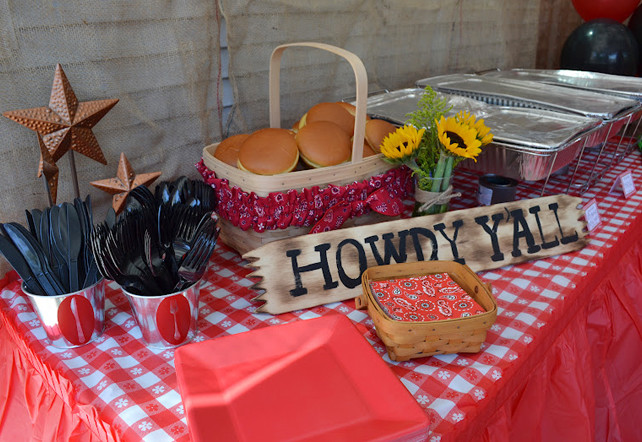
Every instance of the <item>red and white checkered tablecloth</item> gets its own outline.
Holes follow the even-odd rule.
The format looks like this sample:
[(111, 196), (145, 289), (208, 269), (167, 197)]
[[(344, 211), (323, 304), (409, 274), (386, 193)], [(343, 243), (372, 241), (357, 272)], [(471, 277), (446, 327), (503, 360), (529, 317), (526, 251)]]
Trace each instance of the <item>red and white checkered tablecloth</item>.
[[(214, 253), (201, 292), (197, 341), (337, 312), (351, 319), (429, 415), (432, 421), (428, 441), (446, 440), (472, 422), (515, 378), (530, 357), (537, 357), (537, 349), (571, 309), (583, 279), (604, 261), (605, 251), (615, 244), (642, 209), (642, 194), (639, 190), (629, 198), (608, 192), (618, 174), (631, 169), (636, 186), (642, 187), (642, 159), (636, 150), (622, 160), (614, 161), (603, 180), (582, 196), (584, 203), (596, 197), (603, 223), (590, 235), (590, 245), (577, 252), (480, 273), (481, 278), (492, 285), (498, 304), (498, 316), (480, 353), (443, 355), (397, 363), (391, 361), (373, 329), (373, 322), (364, 311), (356, 310), (353, 301), (335, 303), (276, 316), (256, 313), (258, 304), (252, 300), (258, 294), (250, 288), (254, 282), (246, 277), (250, 271), (238, 254), (221, 244)], [(167, 440), (189, 441), (187, 425), (174, 371), (174, 354), (172, 350), (156, 351), (145, 346), (126, 299), (115, 283), (108, 284), (106, 300), (106, 329), (99, 341), (74, 349), (58, 349), (48, 344), (43, 328), (15, 280), (8, 283), (0, 293), (0, 307), (5, 323), (10, 324), (42, 364), (39, 370), (50, 370), (58, 376), (46, 376), (51, 382), (62, 377), (73, 384), (77, 402), (95, 407), (97, 418), (105, 422), (123, 440), (163, 441)], [(477, 176), (458, 172), (455, 187), (465, 195), (452, 205), (458, 208), (476, 205)], [(566, 192), (568, 179), (547, 183), (546, 194)], [(520, 198), (540, 196), (537, 187), (530, 189), (522, 184), (518, 193)]]

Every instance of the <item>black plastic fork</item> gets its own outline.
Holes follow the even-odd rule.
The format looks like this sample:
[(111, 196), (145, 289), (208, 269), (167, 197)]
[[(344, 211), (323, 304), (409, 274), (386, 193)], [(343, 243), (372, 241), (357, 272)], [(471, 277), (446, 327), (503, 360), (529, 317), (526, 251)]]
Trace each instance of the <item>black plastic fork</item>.
[(188, 286), (200, 280), (203, 276), (207, 267), (210, 258), (214, 250), (216, 244), (219, 228), (212, 232), (205, 232), (197, 238), (191, 250), (186, 253), (182, 263), (178, 270), (178, 274), (180, 279), (174, 290), (183, 290)]

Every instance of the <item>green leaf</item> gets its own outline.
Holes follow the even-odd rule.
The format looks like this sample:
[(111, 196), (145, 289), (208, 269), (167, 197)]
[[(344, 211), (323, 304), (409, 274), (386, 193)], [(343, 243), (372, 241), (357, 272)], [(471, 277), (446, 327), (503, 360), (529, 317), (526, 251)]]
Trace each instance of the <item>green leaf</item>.
[(415, 111), (406, 115), (408, 118), (407, 122), (418, 128), (425, 128), (432, 132), (435, 125), (435, 120), (439, 120), (442, 116), (452, 108), (452, 106), (448, 104), (448, 98), (438, 98), (437, 94), (430, 86), (426, 86), (418, 103), (418, 109)]
[(435, 170), (441, 153), (443, 149), (438, 137), (436, 123), (442, 116), (453, 107), (449, 104), (447, 98), (439, 98), (437, 94), (430, 86), (426, 86), (418, 103), (418, 109), (415, 111), (406, 115), (408, 118), (407, 123), (419, 128), (426, 128), (425, 132), (417, 152), (417, 164), (425, 172), (426, 180), (430, 180), (430, 171)]

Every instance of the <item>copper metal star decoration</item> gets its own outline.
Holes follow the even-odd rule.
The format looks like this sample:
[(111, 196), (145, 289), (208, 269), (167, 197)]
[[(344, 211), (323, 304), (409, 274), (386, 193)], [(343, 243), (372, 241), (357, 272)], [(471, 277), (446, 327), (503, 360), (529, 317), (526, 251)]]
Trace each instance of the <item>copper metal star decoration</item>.
[(55, 205), (57, 197), (57, 193), (59, 169), (48, 150), (39, 134), (38, 133), (38, 138), (40, 149), (40, 159), (38, 171), (38, 177), (40, 177), (44, 174), (47, 183), (47, 187), (50, 197), (50, 203)]
[(107, 164), (105, 158), (93, 133), (92, 129), (100, 120), (119, 100), (113, 99), (79, 102), (60, 64), (57, 64), (48, 107), (41, 107), (3, 112), (4, 116), (38, 133), (42, 138), (43, 142), (55, 163), (66, 153), (70, 150), (76, 151), (90, 158), (103, 164)]
[(113, 178), (95, 181), (89, 183), (95, 187), (113, 195), (112, 206), (116, 214), (120, 213), (124, 207), (128, 195), (131, 190), (140, 185), (144, 185), (148, 186), (160, 176), (162, 172), (155, 172), (136, 175), (133, 170), (131, 165), (124, 153), (121, 153), (117, 174), (117, 177)]

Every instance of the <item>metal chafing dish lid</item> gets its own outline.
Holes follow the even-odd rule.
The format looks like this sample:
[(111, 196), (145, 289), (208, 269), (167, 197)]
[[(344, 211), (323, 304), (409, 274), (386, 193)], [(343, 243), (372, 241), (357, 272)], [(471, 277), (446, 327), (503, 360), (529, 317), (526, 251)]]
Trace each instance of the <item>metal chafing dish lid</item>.
[(488, 71), (483, 73), (483, 75), (495, 78), (503, 78), (532, 81), (589, 90), (591, 91), (609, 94), (642, 101), (642, 79), (635, 77), (608, 74), (576, 70), (549, 70), (527, 69), (513, 69), (505, 71)]
[(525, 107), (533, 107), (562, 112), (569, 112), (589, 117), (596, 117), (605, 120), (611, 120), (639, 107), (639, 103), (634, 100), (589, 91), (522, 80), (515, 80), (491, 78), (472, 74), (453, 74), (419, 80), (416, 86), (423, 87), (430, 85), (434, 90), (456, 95), (462, 95), (492, 103), (505, 103), (510, 106)]
[[(599, 119), (589, 118), (571, 114), (566, 114), (538, 109), (507, 107), (489, 105), (479, 101), (459, 96), (439, 93), (442, 97), (447, 97), (453, 107), (448, 116), (453, 115), (461, 110), (465, 110), (475, 115), (478, 119), (482, 118), (493, 134), (495, 142), (538, 149), (553, 150), (566, 147), (568, 143), (576, 140), (586, 132), (597, 127), (603, 122)], [(417, 88), (407, 88), (368, 97), (368, 114), (375, 118), (382, 118), (398, 124), (404, 124), (408, 119), (407, 114), (414, 111), (418, 108), (418, 103), (424, 90)]]

